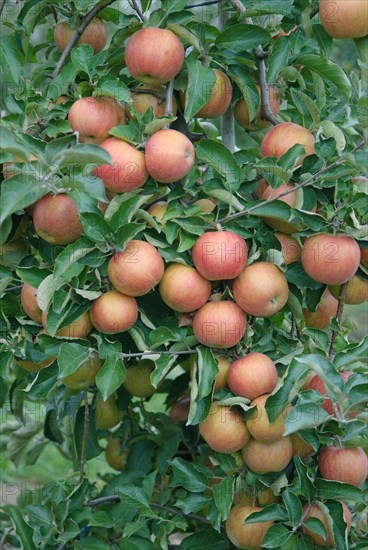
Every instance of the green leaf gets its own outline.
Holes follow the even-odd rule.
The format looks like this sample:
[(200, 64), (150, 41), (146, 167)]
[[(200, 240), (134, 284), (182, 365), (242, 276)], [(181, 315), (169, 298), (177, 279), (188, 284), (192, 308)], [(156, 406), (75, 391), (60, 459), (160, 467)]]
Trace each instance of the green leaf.
[(352, 85), (343, 69), (337, 64), (327, 59), (315, 54), (306, 54), (300, 56), (295, 60), (295, 64), (300, 64), (321, 76), (326, 81), (328, 81), (335, 85), (342, 93), (346, 99), (350, 98), (352, 91)]
[(302, 262), (296, 262), (291, 265), (289, 265), (285, 273), (287, 280), (291, 283), (295, 284), (298, 288), (317, 289), (323, 286), (318, 282), (309, 277), (305, 272), (301, 263)]
[(124, 249), (126, 245), (130, 240), (134, 239), (135, 236), (146, 228), (146, 224), (132, 223), (127, 223), (124, 225), (115, 232), (113, 236), (113, 240), (117, 248), (120, 250)]
[(346, 483), (345, 483), (317, 478), (315, 481), (315, 485), (317, 493), (317, 497), (323, 499), (341, 499), (356, 502), (363, 502), (365, 498), (365, 494), (364, 490)]
[(282, 493), (282, 498), (288, 512), (290, 521), (291, 521), (292, 525), (297, 525), (300, 520), (302, 516), (302, 505), (298, 497), (288, 488)]
[(262, 542), (262, 548), (284, 548), (285, 543), (292, 537), (295, 536), (293, 532), (288, 529), (283, 525), (280, 524), (276, 525), (272, 525), (268, 530)]
[(329, 415), (322, 407), (314, 403), (306, 403), (301, 405), (295, 405), (289, 413), (285, 420), (285, 430), (284, 435), (289, 435), (300, 430), (317, 427), (327, 419)]
[(218, 36), (216, 40), (216, 46), (220, 49), (226, 49), (236, 53), (239, 52), (243, 52), (251, 49), (263, 44), (269, 43), (271, 40), (269, 33), (260, 27), (255, 25), (241, 24), (236, 24), (228, 27), (220, 34)]
[(185, 489), (192, 492), (202, 492), (206, 489), (208, 480), (206, 475), (198, 470), (195, 465), (180, 458), (175, 458), (167, 463), (172, 467), (174, 476), (181, 486)]
[(288, 515), (285, 509), (281, 505), (277, 504), (272, 504), (267, 506), (258, 512), (254, 512), (248, 516), (244, 522), (245, 525), (255, 523), (267, 521), (277, 521), (288, 522)]
[(105, 359), (104, 365), (102, 367), (98, 372), (96, 376), (96, 384), (102, 395), (104, 401), (118, 389), (124, 381), (126, 374), (126, 369), (122, 359), (118, 356), (111, 355)]
[(216, 81), (216, 77), (213, 69), (204, 66), (197, 58), (197, 54), (193, 53), (187, 57), (185, 62), (188, 72), (188, 84), (185, 96), (185, 108), (184, 117), (187, 122), (192, 119), (205, 104), (209, 101), (213, 87)]
[(71, 60), (74, 67), (79, 71), (86, 72), (90, 77), (92, 70), (93, 62), (93, 58), (94, 54), (92, 46), (88, 44), (83, 44), (73, 48), (71, 52)]
[(63, 378), (72, 374), (84, 363), (91, 357), (91, 349), (76, 343), (69, 343), (65, 342), (61, 344), (58, 356), (59, 378)]
[(163, 378), (164, 379), (166, 375), (170, 370), (172, 366), (176, 363), (177, 356), (173, 355), (161, 355), (158, 359), (154, 361), (155, 363), (155, 368), (151, 375), (151, 383), (156, 389)]
[(177, 24), (176, 24), (171, 23), (167, 25), (167, 28), (173, 32), (178, 36), (183, 39), (186, 43), (192, 46), (199, 52), (201, 51), (201, 46), (199, 41), (196, 35), (185, 27)]
[(318, 518), (314, 517), (309, 517), (304, 523), (305, 526), (313, 532), (317, 534), (322, 537), (324, 541), (326, 540), (327, 536), (327, 532), (325, 527), (321, 521)]
[(109, 226), (103, 217), (101, 213), (85, 213), (80, 213), (80, 219), (84, 229), (84, 233), (92, 240), (97, 242), (104, 243), (109, 233)]
[(126, 125), (122, 125), (120, 126), (116, 126), (110, 130), (109, 129), (109, 134), (112, 136), (116, 137), (130, 144), (135, 145), (137, 144), (138, 135), (138, 131), (134, 128), (131, 126)]
[(115, 489), (116, 493), (126, 505), (140, 510), (149, 516), (154, 515), (150, 508), (150, 504), (146, 494), (143, 489), (132, 484), (126, 484), (124, 485), (118, 485)]
[[(58, 256), (55, 261), (55, 265), (54, 270), (53, 279), (56, 280), (61, 277), (64, 277), (64, 280), (68, 280), (66, 275), (71, 267), (75, 267), (77, 262), (88, 254), (94, 250), (93, 244), (84, 237), (82, 237), (73, 243), (69, 244), (64, 249)], [(84, 266), (77, 266), (80, 267)]]
[[(101, 448), (98, 443), (96, 426), (95, 425), (95, 415), (89, 409), (88, 422), (88, 429), (86, 439), (85, 455), (86, 461), (101, 455)], [(85, 433), (86, 420), (85, 411), (85, 406), (78, 409), (74, 425), (74, 443), (78, 458), (80, 461), (82, 454), (82, 450)]]
[(65, 166), (70, 166), (74, 165), (79, 166), (84, 166), (90, 163), (92, 166), (90, 171), (97, 166), (105, 164), (112, 164), (111, 156), (108, 152), (99, 146), (94, 144), (83, 143), (63, 150), (57, 154), (55, 156), (53, 160), (56, 165)]
[(108, 77), (100, 79), (97, 85), (95, 95), (102, 96), (106, 96), (111, 97), (119, 101), (124, 102), (128, 102), (131, 98), (130, 91), (126, 84), (122, 81), (117, 78), (112, 79), (109, 75)]
[(226, 544), (223, 538), (215, 531), (211, 529), (207, 529), (205, 530), (196, 532), (191, 534), (183, 540), (180, 544), (178, 548), (181, 550), (224, 550)]
[(230, 65), (228, 70), (228, 74), (232, 80), (236, 82), (243, 96), (249, 113), (249, 118), (251, 122), (254, 118), (260, 105), (260, 96), (254, 80), (249, 74), (245, 72), (243, 67), (239, 65)]
[(17, 85), (18, 86), (23, 76), (24, 64), (21, 53), (15, 39), (15, 35), (5, 35), (3, 31), (0, 43), (0, 65), (7, 81)]
[(326, 358), (320, 355), (314, 354), (311, 354), (296, 358), (296, 362), (313, 371), (322, 379), (329, 395), (336, 400), (342, 400), (343, 396), (343, 388), (344, 382), (340, 375), (336, 370), (333, 364)]
[(229, 184), (232, 190), (235, 191), (239, 188), (241, 182), (240, 169), (232, 153), (221, 143), (217, 141), (208, 139), (204, 139), (197, 143), (196, 148), (196, 154), (198, 159), (208, 164), (218, 172)]
[(276, 41), (272, 48), (271, 53), (267, 61), (268, 68), (267, 73), (267, 83), (275, 83), (278, 76), (281, 70), (288, 66), (288, 59), (290, 51), (290, 41), (288, 37), (279, 37)]
[(26, 391), (27, 395), (30, 399), (37, 400), (42, 400), (47, 399), (57, 385), (58, 381), (58, 372), (57, 365), (54, 363), (48, 367), (41, 369), (31, 383), (27, 386)]
[(223, 520), (226, 520), (233, 502), (233, 495), (234, 481), (235, 481), (233, 477), (228, 476), (223, 478), (219, 484), (213, 485), (214, 502), (215, 502), (217, 508), (221, 514)]
[(22, 546), (22, 550), (36, 550), (36, 547), (33, 542), (33, 529), (28, 525), (20, 508), (13, 506), (9, 506), (6, 510), (7, 515), (9, 516), (14, 528), (16, 534), (20, 541)]
[(186, 4), (186, 0), (162, 0), (162, 8), (167, 14), (169, 13), (180, 12), (185, 9)]
[(43, 186), (41, 186), (39, 181), (33, 176), (29, 175), (28, 174), (26, 180), (22, 174), (18, 174), (2, 182), (1, 189), (1, 198), (0, 196), (1, 207), (0, 224), (4, 223), (5, 219), (16, 212), (29, 206), (47, 194), (48, 194), (48, 190)]
[(145, 134), (150, 136), (151, 135), (165, 127), (165, 126), (170, 124), (176, 120), (178, 118), (175, 116), (162, 116), (157, 118), (156, 118), (145, 126), (144, 133)]

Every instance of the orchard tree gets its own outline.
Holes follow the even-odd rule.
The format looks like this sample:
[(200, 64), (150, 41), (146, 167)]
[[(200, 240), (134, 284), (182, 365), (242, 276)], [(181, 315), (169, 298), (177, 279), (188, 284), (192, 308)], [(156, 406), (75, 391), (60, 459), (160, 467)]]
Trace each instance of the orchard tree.
[[(19, 470), (42, 459), (44, 451), (52, 445), (68, 461), (71, 473), (25, 494), (20, 487), (17, 502), (9, 502), (4, 484), (1, 545), (7, 548), (101, 550), (273, 548), (296, 550), (318, 547), (364, 549), (366, 467), (367, 338), (357, 342), (354, 321), (344, 316), (344, 305), (367, 303), (368, 265), (366, 124), (368, 0), (114, 0), (60, 2), (53, 0), (1, 0), (2, 144), (1, 221), (1, 387), (3, 450)], [(102, 467), (96, 477), (89, 466), (96, 463)]]

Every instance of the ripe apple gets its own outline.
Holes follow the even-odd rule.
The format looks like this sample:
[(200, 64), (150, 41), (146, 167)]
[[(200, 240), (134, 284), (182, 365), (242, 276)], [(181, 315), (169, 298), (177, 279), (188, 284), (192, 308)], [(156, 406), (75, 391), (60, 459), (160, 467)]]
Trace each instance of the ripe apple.
[[(288, 234), (298, 232), (298, 227), (286, 221), (271, 217), (263, 217), (264, 221), (271, 227), (280, 231)], [(285, 192), (290, 191), (294, 188), (294, 185), (288, 183), (284, 183), (276, 189), (272, 188), (270, 185), (266, 187), (261, 197), (262, 200), (271, 200)], [(286, 195), (276, 199), (287, 204), (292, 208), (296, 207), (297, 193), (293, 192)]]
[(122, 449), (120, 440), (115, 437), (110, 437), (105, 448), (105, 455), (106, 461), (110, 467), (118, 471), (124, 471), (127, 458), (128, 454), (128, 451)]
[(285, 430), (284, 420), (291, 409), (291, 404), (282, 412), (284, 413), (279, 414), (273, 423), (271, 424), (265, 408), (265, 405), (270, 393), (266, 393), (252, 400), (251, 405), (255, 407), (247, 419), (247, 426), (250, 433), (254, 439), (260, 442), (267, 443), (267, 444), (275, 442), (281, 439)]
[(301, 260), (304, 269), (310, 277), (319, 282), (329, 285), (340, 285), (350, 280), (355, 274), (359, 267), (360, 261), (360, 250), (356, 241), (352, 238), (343, 234), (329, 235), (331, 234), (318, 234), (307, 238), (303, 245)]
[(281, 244), (281, 251), (285, 264), (289, 265), (299, 260), (300, 260), (302, 248), (296, 238), (290, 235), (285, 234), (277, 232), (276, 231), (275, 236)]
[(109, 137), (109, 131), (115, 126), (121, 125), (125, 124), (125, 112), (120, 103), (111, 97), (83, 97), (73, 103), (68, 114), (68, 119), (73, 130), (79, 132), (79, 141), (82, 143), (91, 143), (100, 144)]
[(227, 379), (228, 386), (235, 395), (247, 398), (252, 400), (266, 393), (270, 393), (275, 389), (277, 382), (277, 371), (274, 362), (263, 353), (252, 352), (230, 364)]
[(269, 262), (256, 262), (246, 267), (233, 283), (233, 292), (236, 303), (247, 313), (259, 317), (270, 317), (280, 310), (287, 303), (289, 294), (288, 284), (285, 275), (276, 265)]
[(106, 401), (104, 401), (101, 394), (98, 394), (95, 404), (95, 412), (96, 428), (100, 430), (104, 430), (112, 428), (118, 424), (122, 420), (123, 416), (123, 412), (118, 409), (116, 401), (114, 395), (109, 396)]
[(330, 324), (332, 317), (336, 316), (337, 312), (338, 301), (331, 294), (327, 288), (321, 298), (321, 299), (314, 312), (312, 312), (305, 308), (303, 308), (303, 314), (306, 326), (311, 328), (320, 329), (324, 329)]
[[(211, 91), (211, 95), (209, 100), (194, 116), (197, 118), (216, 118), (224, 114), (230, 106), (232, 97), (232, 85), (228, 76), (222, 71), (218, 69), (214, 69), (216, 79)], [(186, 97), (186, 93), (181, 93), (180, 97), (183, 108), (185, 105)]]
[(350, 0), (347, 2), (344, 0), (320, 0), (319, 10), (322, 26), (329, 35), (334, 38), (357, 38), (366, 36), (368, 33), (368, 3), (363, 0)]
[(77, 240), (83, 233), (83, 228), (80, 219), (78, 210), (72, 198), (64, 193), (54, 195), (48, 194), (36, 202), (33, 213), (33, 221), (35, 230), (38, 235), (50, 244), (61, 245), (69, 244)]
[(111, 165), (106, 164), (100, 166), (93, 171), (94, 175), (102, 179), (107, 190), (116, 193), (121, 193), (134, 190), (143, 186), (146, 182), (149, 176), (146, 168), (145, 159), (145, 155), (124, 141), (114, 137), (111, 137), (102, 142), (100, 146), (110, 154), (112, 161)]
[(177, 263), (172, 263), (165, 271), (160, 283), (159, 289), (162, 300), (172, 309), (179, 312), (192, 312), (197, 310), (205, 304), (210, 296), (211, 292), (211, 283), (199, 274), (195, 268)]
[(368, 474), (368, 461), (364, 450), (358, 447), (343, 448), (333, 447), (325, 447), (320, 453), (318, 457), (319, 467), (321, 477), (328, 480), (336, 481), (350, 484), (358, 487), (363, 484)]
[(132, 76), (137, 80), (146, 84), (164, 84), (168, 82), (177, 75), (181, 68), (184, 60), (184, 48), (178, 37), (170, 30), (153, 27), (149, 27), (138, 30), (128, 40), (125, 51), (125, 62), (128, 69)]
[(289, 435), (273, 442), (266, 443), (250, 438), (249, 442), (245, 445), (242, 451), (242, 455), (245, 463), (253, 472), (261, 474), (283, 471), (292, 459), (293, 453), (292, 443)]
[[(227, 386), (227, 376), (230, 365), (230, 362), (226, 358), (221, 356), (215, 357), (217, 364), (219, 370), (215, 377), (214, 382), (214, 391), (217, 391)], [(190, 358), (190, 377), (192, 380), (194, 370), (195, 362), (195, 358), (193, 354)], [(203, 365), (204, 370), (207, 365)]]
[(118, 290), (128, 296), (141, 296), (146, 294), (158, 284), (164, 275), (164, 262), (157, 249), (146, 241), (138, 240), (132, 240), (127, 245), (122, 252), (117, 252), (113, 255), (108, 264), (108, 277), (113, 286)]
[[(91, 331), (93, 327), (91, 321), (90, 317), (89, 312), (85, 312), (78, 317), (68, 325), (57, 330), (56, 335), (57, 337), (76, 338), (85, 338)], [(42, 323), (45, 330), (46, 330), (46, 326), (47, 312), (42, 312)]]
[(193, 320), (193, 328), (194, 334), (200, 343), (210, 347), (219, 348), (229, 348), (235, 346), (243, 337), (245, 332), (247, 321), (246, 316), (242, 310), (233, 302), (229, 301), (218, 301), (214, 302), (208, 302), (197, 311)]
[(168, 203), (165, 201), (158, 201), (150, 206), (148, 209), (148, 213), (158, 221), (163, 227), (167, 224), (163, 221), (163, 218), (168, 207)]
[[(105, 47), (107, 40), (107, 34), (104, 22), (98, 18), (94, 18), (88, 25), (77, 42), (76, 46), (83, 44), (88, 44), (92, 46), (95, 54), (101, 51)], [(67, 21), (57, 22), (54, 31), (54, 38), (57, 48), (62, 52), (64, 51), (75, 31), (75, 29), (71, 27)]]
[(147, 359), (143, 359), (135, 364), (128, 367), (125, 379), (123, 385), (130, 395), (143, 398), (147, 398), (154, 394), (156, 390), (151, 383), (151, 374), (155, 368), (155, 363), (152, 361)]
[(61, 379), (64, 385), (72, 389), (82, 390), (87, 388), (94, 383), (95, 379), (97, 373), (101, 367), (101, 362), (98, 356), (95, 354), (86, 361), (73, 373)]
[(360, 249), (361, 257), (361, 263), (366, 267), (368, 267), (368, 248), (362, 248)]
[(162, 129), (153, 134), (148, 140), (145, 147), (145, 159), (148, 172), (153, 179), (160, 183), (173, 183), (185, 177), (193, 167), (195, 159), (195, 151), (192, 142), (182, 133), (172, 129)]
[[(154, 117), (157, 118), (165, 115), (165, 95), (166, 91), (164, 86), (140, 85), (135, 91), (131, 91), (131, 98), (133, 103), (134, 111), (142, 115), (146, 112), (149, 107), (153, 108)], [(136, 117), (130, 106), (127, 103), (126, 110), (127, 116), (131, 119), (135, 119)], [(177, 104), (174, 94), (172, 100), (172, 114), (175, 116), (177, 112)], [(162, 95), (162, 99), (150, 93), (150, 89)]]
[(137, 320), (138, 316), (138, 307), (135, 298), (127, 296), (116, 290), (111, 290), (103, 294), (93, 302), (90, 312), (91, 320), (94, 327), (100, 332), (107, 334), (117, 334), (127, 330), (133, 326)]
[(275, 126), (268, 131), (264, 137), (261, 146), (261, 158), (273, 156), (279, 158), (283, 155), (292, 147), (297, 144), (305, 145), (305, 154), (298, 160), (298, 164), (302, 163), (305, 157), (315, 153), (315, 139), (311, 132), (305, 128), (297, 124), (290, 122), (284, 122)]
[[(234, 105), (233, 110), (235, 119), (240, 126), (249, 132), (258, 131), (270, 126), (270, 122), (261, 118), (261, 96), (259, 99), (259, 106), (253, 120), (250, 120), (249, 111), (246, 102), (242, 96)], [(268, 96), (271, 110), (275, 116), (278, 114), (280, 106), (280, 99), (277, 92), (273, 86), (269, 85), (268, 88)], [(256, 85), (259, 95), (260, 96), (260, 85)]]
[[(345, 297), (345, 304), (356, 305), (361, 304), (368, 301), (368, 280), (362, 278), (355, 275), (352, 279), (349, 280)], [(339, 298), (340, 289), (340, 285), (334, 285), (329, 287), (330, 292), (335, 298)]]
[(296, 433), (294, 433), (290, 435), (290, 437), (292, 442), (293, 452), (293, 456), (299, 456), (302, 460), (315, 453), (313, 447), (303, 440), (301, 436)]
[(212, 402), (207, 418), (199, 424), (199, 429), (200, 433), (212, 450), (223, 453), (230, 454), (240, 450), (248, 441), (250, 436), (243, 415), (227, 406), (221, 406), (216, 402)]
[[(314, 543), (319, 546), (326, 546), (331, 547), (335, 545), (334, 537), (333, 532), (326, 516), (324, 512), (317, 503), (310, 505), (306, 504), (303, 508), (304, 523), (310, 518), (316, 518), (321, 521), (325, 528), (326, 532), (326, 540), (322, 536), (311, 530), (303, 523), (302, 528), (303, 533), (311, 537)], [(341, 502), (343, 509), (343, 515), (348, 531), (350, 531), (351, 521), (351, 515), (349, 510), (345, 503)]]
[(190, 406), (190, 399), (188, 395), (184, 395), (176, 402), (171, 406), (170, 410), (169, 415), (172, 421), (176, 423), (183, 422), (187, 422)]
[(38, 323), (42, 323), (42, 311), (39, 306), (37, 302), (37, 289), (33, 287), (27, 283), (23, 283), (20, 296), (21, 300), (22, 306), (25, 312), (30, 318)]
[(266, 521), (244, 525), (244, 522), (248, 516), (255, 512), (261, 511), (262, 508), (249, 505), (237, 505), (231, 509), (226, 524), (226, 533), (232, 543), (238, 548), (257, 550), (261, 550), (263, 540), (269, 528), (273, 525), (273, 521)]

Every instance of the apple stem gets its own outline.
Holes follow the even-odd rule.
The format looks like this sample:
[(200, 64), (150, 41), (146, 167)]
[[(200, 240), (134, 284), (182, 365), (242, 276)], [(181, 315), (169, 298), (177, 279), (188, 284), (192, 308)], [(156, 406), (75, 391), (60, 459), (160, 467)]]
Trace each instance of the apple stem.
[(139, 18), (143, 23), (144, 21), (144, 16), (136, 1), (137, 0), (128, 0), (128, 2), (131, 7), (137, 14)]
[(81, 451), (80, 466), (80, 483), (82, 483), (84, 476), (84, 469), (86, 460), (86, 456), (87, 440), (89, 428), (89, 413), (88, 394), (88, 390), (85, 390), (84, 395), (84, 420), (83, 435)]
[[(342, 316), (344, 308), (348, 282), (342, 284), (340, 290), (338, 299), (338, 303), (336, 316), (336, 320), (339, 326), (340, 326)], [(329, 352), (329, 359), (333, 358), (335, 354), (334, 345), (338, 332), (334, 330), (331, 336)]]

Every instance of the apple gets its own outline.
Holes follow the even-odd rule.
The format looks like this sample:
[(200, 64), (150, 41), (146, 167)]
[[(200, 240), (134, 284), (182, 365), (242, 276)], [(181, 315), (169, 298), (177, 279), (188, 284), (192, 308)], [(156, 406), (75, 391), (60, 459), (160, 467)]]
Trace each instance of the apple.
[(205, 233), (198, 238), (192, 249), (192, 258), (196, 268), (202, 276), (211, 281), (233, 279), (242, 272), (246, 265), (248, 254), (246, 243), (243, 238), (231, 231), (214, 231)]
[(211, 294), (211, 283), (199, 274), (195, 268), (177, 263), (172, 263), (165, 271), (160, 283), (159, 289), (162, 300), (172, 309), (179, 312), (192, 312), (197, 310), (206, 303)]
[[(368, 280), (362, 278), (355, 275), (353, 278), (348, 281), (347, 289), (345, 297), (345, 304), (356, 305), (361, 304), (368, 301)], [(340, 297), (339, 296), (341, 286), (337, 285), (333, 285), (329, 287), (331, 294), (336, 298)]]
[(111, 137), (102, 142), (100, 146), (110, 154), (112, 161), (111, 165), (105, 164), (100, 166), (94, 170), (93, 174), (102, 179), (107, 190), (116, 193), (121, 193), (134, 190), (143, 186), (146, 182), (149, 176), (146, 168), (145, 157), (143, 153), (127, 143), (115, 137)]
[(311, 328), (320, 329), (324, 329), (330, 324), (332, 317), (336, 317), (337, 311), (338, 302), (331, 294), (327, 288), (322, 296), (320, 301), (317, 306), (315, 311), (312, 312), (305, 308), (303, 308), (303, 314), (306, 326)]
[(277, 371), (274, 363), (269, 357), (262, 353), (252, 352), (238, 359), (232, 363), (230, 365), (227, 377), (227, 383), (232, 392), (236, 395), (252, 400), (265, 393), (270, 393), (275, 389), (277, 382)]
[[(143, 115), (149, 107), (153, 107), (153, 114), (155, 118), (157, 118), (165, 115), (165, 98), (166, 90), (164, 86), (155, 86), (141, 85), (138, 87), (131, 91), (131, 98), (133, 103), (134, 111), (139, 114)], [(177, 104), (174, 94), (172, 97), (172, 113), (174, 117), (177, 112)], [(136, 117), (130, 106), (126, 105), (126, 114), (131, 119), (135, 119)], [(150, 90), (162, 95), (162, 99), (151, 93)]]
[[(221, 356), (215, 357), (218, 369), (218, 372), (215, 377), (214, 382), (214, 391), (217, 391), (227, 386), (227, 376), (230, 365), (230, 362), (226, 358)], [(190, 358), (190, 378), (192, 379), (194, 371), (195, 358), (193, 354)], [(206, 369), (206, 365), (203, 365), (203, 369)]]
[(257, 500), (256, 495), (253, 494), (249, 492), (240, 490), (235, 493), (234, 494), (233, 499), (233, 503), (236, 505), (248, 505), (252, 506), (256, 505)]
[[(264, 221), (271, 227), (280, 231), (287, 234), (294, 233), (298, 231), (298, 227), (286, 221), (271, 217), (263, 217)], [(294, 188), (294, 185), (288, 183), (284, 183), (275, 190), (270, 184), (266, 187), (261, 197), (262, 200), (269, 200), (273, 199), (277, 197), (283, 193), (290, 191)], [(293, 192), (281, 197), (276, 199), (287, 204), (292, 208), (296, 207), (297, 196), (297, 192)]]
[(156, 248), (148, 242), (140, 240), (131, 240), (121, 252), (116, 252), (109, 261), (108, 266), (108, 277), (113, 286), (118, 290), (128, 296), (141, 296), (150, 292), (161, 280), (164, 274), (164, 261)]
[(79, 366), (77, 370), (73, 373), (61, 379), (64, 385), (72, 389), (82, 390), (87, 388), (94, 383), (96, 375), (101, 367), (101, 362), (98, 356), (95, 354)]
[(305, 154), (298, 160), (298, 164), (302, 163), (305, 157), (315, 153), (315, 141), (314, 137), (310, 131), (300, 125), (290, 122), (283, 122), (271, 128), (264, 137), (261, 146), (261, 158), (274, 156), (279, 158), (295, 145), (298, 144), (304, 145), (305, 149)]
[(188, 395), (184, 395), (176, 402), (171, 406), (170, 410), (169, 415), (172, 421), (176, 423), (183, 422), (187, 422), (190, 406), (190, 399)]
[(194, 334), (200, 343), (207, 346), (217, 348), (229, 348), (235, 346), (243, 337), (246, 329), (247, 321), (245, 313), (240, 309), (238, 305), (230, 301), (218, 301), (214, 302), (208, 302), (197, 311), (193, 320), (193, 330)]
[[(211, 95), (208, 101), (194, 116), (197, 118), (216, 118), (224, 114), (230, 106), (232, 97), (232, 85), (228, 76), (222, 71), (218, 69), (214, 69), (216, 79), (211, 91)], [(182, 106), (185, 107), (186, 97), (186, 93), (181, 93), (180, 95)]]
[(91, 320), (94, 327), (100, 332), (107, 334), (117, 334), (127, 330), (133, 326), (137, 320), (138, 316), (138, 307), (135, 298), (123, 294), (116, 290), (111, 290), (103, 294), (93, 302), (90, 312)]
[(368, 33), (368, 4), (366, 0), (349, 0), (347, 3), (346, 0), (320, 0), (319, 11), (321, 22), (324, 29), (332, 38), (357, 38), (366, 36)]
[(156, 390), (151, 383), (151, 374), (155, 368), (155, 363), (152, 361), (147, 359), (143, 359), (133, 365), (128, 366), (126, 376), (123, 383), (124, 387), (130, 395), (143, 398), (147, 398), (154, 394)]
[(255, 512), (261, 511), (262, 508), (249, 505), (237, 505), (230, 510), (228, 518), (226, 522), (226, 531), (227, 535), (236, 548), (241, 548), (255, 550), (259, 550), (263, 547), (262, 544), (264, 538), (269, 528), (273, 525), (273, 521), (265, 521), (244, 525), (244, 522), (248, 516)]
[(368, 474), (368, 461), (364, 450), (358, 447), (343, 448), (331, 446), (332, 447), (325, 447), (320, 453), (318, 457), (319, 466), (319, 470), (322, 478), (329, 480), (347, 483), (358, 487), (363, 484)]
[(285, 469), (291, 460), (293, 455), (293, 449), (291, 440), (289, 436), (280, 438), (276, 441), (267, 443), (255, 440), (252, 437), (242, 450), (243, 459), (247, 467), (256, 473), (262, 474), (274, 472), (279, 472)]
[[(317, 503), (311, 505), (307, 504), (303, 507), (303, 515), (304, 521), (302, 527), (303, 533), (309, 536), (317, 546), (326, 546), (330, 547), (335, 546), (334, 535), (328, 520), (324, 512)], [(326, 539), (317, 533), (309, 529), (304, 523), (310, 518), (315, 518), (321, 521), (325, 528), (326, 532)], [(341, 502), (343, 509), (343, 515), (347, 530), (350, 531), (351, 523), (351, 514), (346, 504)]]
[(125, 112), (120, 103), (111, 97), (83, 97), (74, 102), (69, 111), (68, 115), (68, 119), (73, 130), (79, 133), (79, 141), (82, 143), (91, 143), (100, 144), (109, 137), (109, 131), (116, 126), (125, 124)]
[(255, 190), (255, 194), (258, 199), (262, 199), (261, 198), (264, 192), (268, 187), (269, 186), (268, 182), (264, 179), (259, 180), (259, 181)]
[(96, 399), (95, 406), (95, 414), (96, 428), (100, 430), (104, 430), (112, 428), (118, 424), (122, 420), (123, 416), (123, 412), (118, 409), (116, 401), (114, 395), (111, 395), (104, 401), (101, 394), (98, 394)]
[[(90, 317), (89, 312), (85, 312), (78, 317), (68, 325), (57, 330), (56, 335), (57, 337), (76, 338), (85, 338), (91, 331), (93, 327), (91, 321)], [(42, 312), (42, 323), (45, 330), (46, 330), (46, 326), (47, 312)]]
[(37, 302), (37, 289), (33, 287), (27, 283), (23, 283), (20, 296), (22, 306), (25, 312), (30, 318), (38, 323), (42, 323), (42, 311), (39, 306)]
[(177, 130), (169, 129), (162, 129), (153, 134), (148, 140), (145, 147), (145, 156), (146, 164), (149, 175), (159, 183), (173, 183), (183, 178), (187, 175), (194, 165), (195, 157), (195, 151), (192, 142), (183, 134)]
[(233, 293), (236, 303), (247, 313), (259, 317), (270, 317), (284, 307), (288, 300), (289, 292), (287, 280), (284, 274), (276, 265), (269, 262), (256, 262), (246, 267), (233, 283)]
[(281, 245), (281, 251), (285, 265), (289, 265), (300, 260), (302, 248), (296, 238), (290, 235), (277, 232), (276, 231), (275, 236)]
[(125, 51), (125, 61), (127, 69), (136, 80), (150, 85), (155, 84), (164, 84), (168, 82), (176, 76), (180, 70), (184, 61), (184, 48), (178, 37), (170, 30), (153, 27), (148, 27), (139, 30), (129, 37)]
[(313, 279), (319, 282), (329, 285), (339, 285), (348, 281), (354, 276), (360, 265), (360, 250), (356, 241), (348, 235), (340, 234), (333, 235), (329, 234), (317, 234), (306, 238), (303, 246), (301, 259), (303, 267), (307, 274)]
[[(94, 18), (88, 25), (83, 32), (76, 45), (87, 44), (91, 45), (95, 54), (101, 51), (105, 47), (107, 40), (107, 34), (104, 22), (98, 18)], [(67, 21), (57, 22), (54, 31), (54, 39), (57, 47), (62, 53), (70, 41), (75, 31), (75, 29), (71, 27)]]
[[(328, 396), (325, 385), (322, 379), (316, 374), (311, 380), (309, 384), (307, 389), (311, 389), (316, 391), (320, 393), (324, 398), (322, 408), (330, 415), (336, 416), (336, 412), (334, 408), (332, 400)], [(345, 372), (339, 373), (345, 383), (354, 373), (351, 371), (347, 371)], [(340, 403), (335, 403), (337, 410), (340, 410)], [(346, 394), (343, 398), (343, 401), (347, 399)], [(350, 416), (354, 415), (354, 413), (350, 413)]]
[(315, 452), (312, 446), (303, 440), (301, 436), (296, 433), (294, 433), (290, 435), (290, 437), (292, 442), (293, 452), (293, 456), (299, 456), (302, 460), (315, 453)]
[(83, 229), (77, 207), (71, 197), (64, 193), (54, 195), (49, 194), (38, 200), (35, 205), (33, 213), (33, 221), (35, 230), (38, 235), (50, 244), (61, 245), (69, 244), (77, 240), (83, 233)]
[(216, 402), (212, 402), (207, 418), (199, 424), (199, 430), (201, 435), (212, 450), (223, 453), (230, 454), (240, 450), (248, 441), (250, 436), (244, 419), (241, 413), (231, 409), (229, 406), (221, 406)]
[(257, 499), (260, 506), (266, 506), (266, 505), (275, 503), (279, 502), (280, 498), (276, 495), (274, 493), (271, 488), (269, 488), (259, 492), (257, 496)]
[(247, 426), (250, 433), (255, 440), (268, 444), (273, 443), (281, 439), (285, 430), (284, 420), (291, 409), (291, 405), (287, 406), (283, 412), (277, 416), (274, 422), (271, 424), (265, 408), (265, 405), (270, 393), (266, 393), (252, 400), (250, 406), (255, 407), (247, 418)]
[(121, 472), (125, 470), (125, 465), (127, 458), (128, 454), (128, 450), (122, 450), (121, 443), (119, 439), (115, 437), (110, 437), (105, 448), (105, 455), (106, 461), (110, 467), (116, 470)]
[(56, 356), (52, 356), (44, 359), (38, 362), (37, 363), (29, 360), (25, 360), (15, 359), (14, 357), (14, 362), (20, 367), (32, 373), (37, 373), (42, 369), (47, 367), (56, 360)]
[(168, 203), (165, 201), (158, 201), (150, 206), (148, 209), (148, 213), (158, 221), (163, 227), (167, 224), (163, 221), (163, 218), (168, 207)]
[[(259, 96), (259, 106), (253, 120), (250, 120), (249, 111), (246, 103), (243, 97), (237, 100), (233, 107), (234, 117), (238, 124), (249, 132), (258, 131), (270, 126), (270, 122), (261, 118), (261, 108), (260, 85), (256, 84)], [(269, 85), (268, 88), (268, 96), (271, 110), (275, 116), (278, 114), (280, 106), (280, 99), (277, 92), (273, 86)]]
[(208, 198), (204, 198), (196, 201), (193, 204), (197, 206), (203, 213), (208, 214), (212, 213), (215, 208), (216, 208), (217, 204), (215, 200), (216, 199)]
[(362, 248), (360, 249), (361, 257), (361, 263), (366, 267), (368, 267), (368, 248)]

